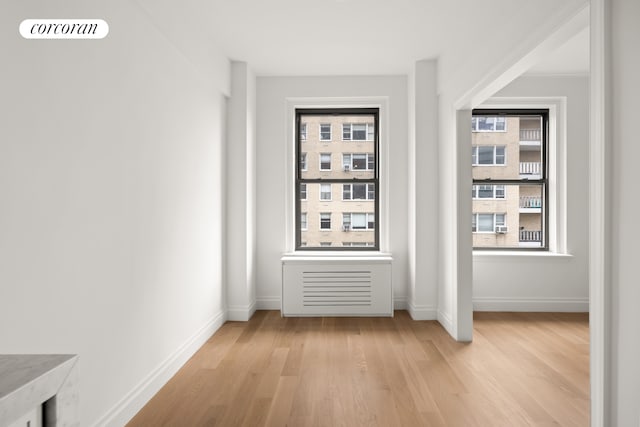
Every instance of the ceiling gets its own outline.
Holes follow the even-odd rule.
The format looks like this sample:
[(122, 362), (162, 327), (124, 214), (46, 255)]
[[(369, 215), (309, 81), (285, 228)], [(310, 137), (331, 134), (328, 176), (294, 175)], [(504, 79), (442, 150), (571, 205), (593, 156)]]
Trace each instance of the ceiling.
[(545, 75), (549, 74), (554, 75), (583, 75), (589, 73), (589, 28), (587, 27), (559, 47), (552, 53), (537, 64), (528, 70), (526, 74), (539, 75)]
[[(361, 0), (182, 0), (178, 9), (174, 0), (137, 0), (157, 26), (179, 45), (194, 50), (193, 43), (201, 44), (203, 49), (216, 49), (231, 59), (248, 62), (258, 75), (356, 75), (407, 74), (417, 60), (436, 58), (450, 70), (470, 66), (478, 55), (515, 45), (540, 32), (541, 24), (569, 10), (575, 10), (586, 4), (585, 0)], [(563, 59), (567, 54), (558, 54)]]

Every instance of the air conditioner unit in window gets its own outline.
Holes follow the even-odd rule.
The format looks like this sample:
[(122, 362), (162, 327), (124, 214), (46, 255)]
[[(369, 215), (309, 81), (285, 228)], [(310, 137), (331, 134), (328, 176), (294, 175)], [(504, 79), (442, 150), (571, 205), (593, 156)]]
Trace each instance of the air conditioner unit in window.
[(343, 165), (343, 170), (345, 171), (349, 171), (350, 169), (350, 165)]
[(495, 232), (499, 234), (504, 234), (508, 232), (508, 227), (506, 226), (496, 226), (495, 228)]
[(350, 231), (350, 226), (348, 225), (343, 225), (342, 227), (342, 231), (344, 231), (345, 232)]

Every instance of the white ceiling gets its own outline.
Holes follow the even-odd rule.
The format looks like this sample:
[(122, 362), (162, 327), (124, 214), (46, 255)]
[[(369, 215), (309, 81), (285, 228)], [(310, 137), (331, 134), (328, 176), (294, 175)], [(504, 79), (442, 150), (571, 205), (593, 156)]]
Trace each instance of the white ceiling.
[(184, 0), (178, 4), (172, 0), (137, 0), (161, 29), (179, 45), (194, 50), (193, 43), (199, 43), (206, 49), (217, 49), (233, 60), (247, 61), (258, 75), (344, 75), (407, 74), (417, 60), (435, 58), (445, 62), (449, 71), (473, 65), (473, 58), (509, 42), (523, 41), (540, 29), (540, 23), (585, 4), (586, 0), (297, 0)]

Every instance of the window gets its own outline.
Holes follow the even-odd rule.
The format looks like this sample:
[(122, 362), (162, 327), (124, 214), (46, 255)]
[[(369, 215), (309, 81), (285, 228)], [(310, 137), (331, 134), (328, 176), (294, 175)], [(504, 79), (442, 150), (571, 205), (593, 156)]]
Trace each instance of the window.
[(348, 247), (369, 247), (373, 246), (373, 243), (369, 242), (343, 242), (343, 246)]
[(343, 231), (358, 230), (373, 230), (375, 227), (375, 217), (373, 213), (343, 213)]
[(331, 124), (320, 124), (320, 140), (323, 141), (329, 141), (332, 139), (331, 136)]
[(375, 128), (373, 123), (344, 123), (342, 126), (343, 133), (342, 136), (343, 141), (373, 141), (374, 139)]
[(472, 198), (477, 199), (505, 199), (505, 185), (473, 185), (472, 190)]
[(307, 140), (307, 124), (305, 123), (301, 123), (300, 126), (300, 140), (303, 141), (303, 142)]
[[(296, 215), (295, 250), (325, 250), (329, 251), (368, 250), (378, 250), (380, 233), (376, 225), (379, 221), (378, 148), (378, 124), (379, 112), (377, 108), (346, 108), (308, 109), (295, 110), (296, 128), (296, 151), (300, 160), (297, 165), (295, 179)], [(332, 141), (330, 150), (324, 142), (332, 139), (332, 129), (342, 133), (343, 139), (336, 137)], [(354, 243), (348, 245), (343, 242)]]
[(363, 170), (374, 170), (375, 166), (375, 158), (373, 153), (347, 153), (343, 155), (343, 168), (345, 171), (356, 170), (354, 171)]
[(375, 196), (375, 184), (371, 183), (372, 184), (343, 184), (343, 200), (374, 200)]
[(331, 184), (320, 184), (320, 200), (331, 200), (332, 196)]
[(472, 219), (472, 231), (479, 233), (495, 233), (501, 230), (497, 227), (506, 227), (505, 219), (506, 215), (503, 213), (474, 213)]
[(331, 229), (331, 213), (320, 213), (320, 229), (323, 230)]
[(308, 170), (307, 169), (307, 153), (301, 153), (300, 156), (300, 169), (304, 171)]
[(487, 166), (488, 165), (505, 165), (505, 146), (473, 146), (472, 159), (472, 165), (476, 166), (481, 165)]
[(545, 250), (548, 246), (547, 239), (548, 210), (545, 202), (548, 190), (547, 169), (547, 144), (548, 110), (526, 110), (474, 110), (472, 118), (472, 200), (472, 214), (473, 245), (474, 249), (511, 249), (520, 248)]
[(320, 156), (320, 170), (331, 170), (331, 154), (329, 153), (321, 153)]
[(472, 132), (506, 132), (506, 118), (504, 117), (473, 116), (472, 119)]

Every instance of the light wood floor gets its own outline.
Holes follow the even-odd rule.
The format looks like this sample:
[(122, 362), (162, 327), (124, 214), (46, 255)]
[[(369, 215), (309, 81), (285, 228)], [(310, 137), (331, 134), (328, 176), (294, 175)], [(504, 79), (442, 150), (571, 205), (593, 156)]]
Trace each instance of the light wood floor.
[(589, 336), (588, 314), (476, 313), (474, 317), (474, 340), (471, 345), (454, 342), (438, 323), (433, 321), (413, 322), (405, 311), (397, 311), (394, 318), (281, 318), (278, 311), (260, 311), (247, 323), (227, 322), (128, 425), (133, 426), (432, 426), (589, 426)]

